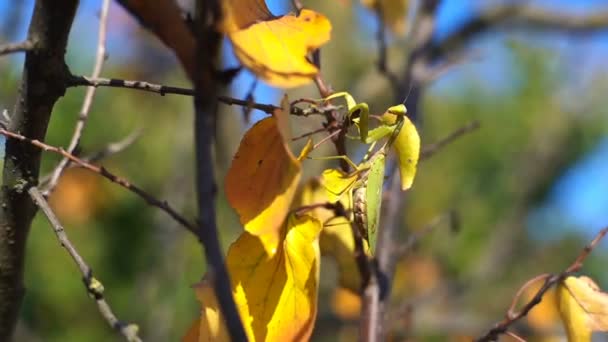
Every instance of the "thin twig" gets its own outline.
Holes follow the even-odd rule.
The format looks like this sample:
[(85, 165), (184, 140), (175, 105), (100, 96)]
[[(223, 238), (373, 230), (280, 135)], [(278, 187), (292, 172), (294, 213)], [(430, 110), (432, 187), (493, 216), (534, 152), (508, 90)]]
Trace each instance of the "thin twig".
[(379, 26), (376, 38), (378, 42), (378, 59), (377, 66), (379, 71), (389, 80), (392, 89), (396, 91), (398, 90), (399, 79), (396, 74), (389, 70), (388, 67), (387, 44), (386, 39), (386, 27), (384, 17), (384, 12), (382, 7), (381, 2), (376, 2), (375, 11), (377, 15), (379, 22)]
[(139, 329), (137, 325), (123, 322), (118, 319), (107, 302), (104, 297), (104, 288), (101, 282), (94, 277), (92, 270), (76, 249), (69, 239), (66, 232), (40, 190), (36, 187), (31, 187), (27, 190), (36, 205), (40, 208), (47, 218), (62, 247), (64, 247), (77, 265), (83, 277), (83, 281), (87, 291), (95, 301), (101, 314), (111, 327), (123, 335), (126, 340), (130, 342), (142, 342), (137, 333)]
[[(104, 0), (101, 6), (97, 48), (94, 66), (91, 78), (97, 78), (101, 73), (106, 56), (106, 41), (107, 25), (110, 2), (110, 0)], [(96, 87), (88, 86), (86, 92), (73, 134), (67, 149), (68, 153), (72, 154), (78, 146), (88, 119), (93, 100), (95, 95)], [(59, 179), (66, 168), (69, 160), (64, 157), (55, 168), (52, 173), (51, 177), (44, 191), (46, 197), (49, 195), (57, 185)]]
[(412, 250), (421, 239), (430, 233), (443, 223), (448, 220), (448, 227), (452, 228), (455, 214), (452, 210), (451, 212), (444, 213), (436, 217), (428, 223), (423, 227), (410, 235), (405, 243), (397, 247), (396, 254), (398, 258), (402, 257)]
[(32, 50), (35, 46), (34, 42), (31, 40), (25, 40), (25, 41), (17, 43), (9, 43), (1, 45), (0, 46), (0, 56), (2, 55), (14, 53), (19, 52), (24, 52)]
[(513, 299), (505, 318), (496, 324), (482, 336), (475, 341), (480, 342), (488, 342), (497, 340), (500, 335), (507, 333), (510, 326), (528, 314), (530, 310), (540, 303), (545, 293), (554, 286), (558, 284), (571, 275), (581, 269), (585, 260), (597, 245), (608, 233), (608, 227), (605, 227), (598, 233), (591, 243), (584, 247), (582, 251), (573, 263), (561, 273), (557, 274), (545, 274), (535, 277), (524, 284), (522, 288), (529, 287), (531, 284), (544, 278), (544, 282), (542, 286), (530, 300), (518, 311), (514, 309), (519, 298), (523, 292), (521, 288), (517, 291), (516, 295)]
[[(141, 134), (141, 130), (138, 129), (133, 132), (123, 139), (119, 141), (107, 144), (106, 146), (99, 150), (90, 154), (79, 158), (88, 163), (95, 163), (100, 161), (112, 155), (117, 154), (123, 151), (130, 146), (139, 138)], [(49, 181), (52, 174), (48, 174), (40, 177), (39, 184), (42, 184), (38, 187), (43, 188), (45, 184)], [(73, 163), (68, 162), (67, 168), (80, 166)]]
[(478, 129), (480, 125), (479, 121), (475, 120), (456, 130), (444, 138), (437, 142), (423, 147), (423, 148), (420, 154), (420, 161), (425, 160), (431, 157), (436, 153), (440, 151), (442, 148), (451, 143), (460, 137), (466, 134), (474, 131)]
[(164, 211), (188, 230), (196, 234), (197, 229), (196, 225), (185, 218), (166, 202), (158, 199), (144, 190), (125, 179), (115, 175), (103, 167), (91, 164), (69, 153), (62, 148), (60, 148), (46, 144), (38, 140), (30, 139), (22, 135), (0, 128), (0, 134), (12, 139), (26, 142), (45, 151), (54, 152), (67, 158), (72, 162), (83, 168), (98, 174), (111, 181), (131, 191), (146, 201), (150, 205), (158, 208)]
[[(156, 84), (144, 81), (102, 78), (92, 78), (84, 76), (72, 76), (69, 82), (69, 86), (80, 86), (107, 87), (126, 88), (159, 94), (162, 96), (169, 94), (189, 96), (195, 96), (194, 89)], [(268, 104), (262, 104), (244, 100), (237, 99), (225, 96), (217, 96), (219, 101), (228, 105), (238, 105), (244, 107), (249, 107), (271, 114), (280, 107)]]

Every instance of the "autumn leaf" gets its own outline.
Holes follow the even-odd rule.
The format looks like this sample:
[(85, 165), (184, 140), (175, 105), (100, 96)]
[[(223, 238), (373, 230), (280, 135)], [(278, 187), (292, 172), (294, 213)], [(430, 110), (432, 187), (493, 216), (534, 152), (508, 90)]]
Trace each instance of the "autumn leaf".
[(263, 236), (264, 243), (269, 250), (275, 249), (279, 239), (279, 230), (286, 217), (295, 193), (301, 174), (301, 163), (292, 153), (287, 145), (286, 138), (282, 136), (275, 117), (270, 117), (257, 122), (245, 135), (234, 158), (225, 180), (225, 189), (228, 201), (237, 212), (246, 231), (257, 236)]
[(318, 68), (307, 60), (308, 53), (326, 43), (330, 38), (331, 24), (325, 16), (307, 9), (302, 10), (298, 17), (292, 14), (276, 17), (269, 11), (264, 1), (256, 0), (229, 0), (224, 2), (224, 19), (221, 25), (221, 30), (227, 34), (233, 45), (236, 56), (242, 64), (267, 83), (280, 87), (296, 87), (310, 82), (318, 74)]
[(194, 36), (182, 16), (182, 11), (175, 0), (158, 0), (154, 1), (142, 0), (124, 0), (119, 2), (125, 7), (141, 22), (143, 26), (154, 32), (157, 37), (168, 47), (175, 53), (190, 78), (194, 79), (196, 67), (196, 42)]
[(389, 27), (395, 34), (403, 35), (406, 31), (406, 25), (407, 11), (409, 3), (409, 0), (361, 0), (363, 5), (371, 9), (379, 8), (382, 12), (383, 20), (387, 27)]
[[(348, 219), (344, 217), (336, 217), (332, 211), (322, 208), (316, 208), (309, 213), (325, 225), (320, 235), (320, 247), (322, 255), (330, 257), (336, 262), (338, 269), (338, 281), (341, 287), (357, 293), (361, 290), (361, 279), (358, 267), (355, 261), (354, 255), (355, 243), (351, 225)], [(299, 205), (304, 206), (320, 203), (324, 203), (328, 201), (327, 192), (317, 179), (313, 179), (302, 188)], [(347, 210), (351, 209), (347, 196), (340, 200)], [(367, 248), (366, 244), (363, 248)]]
[[(401, 180), (401, 187), (403, 191), (411, 188), (415, 176), (420, 153), (420, 138), (417, 130), (415, 126), (407, 116), (403, 117), (404, 122), (400, 131), (393, 144), (397, 154), (399, 163), (399, 168)], [(382, 121), (387, 124), (393, 124), (397, 121), (397, 116), (386, 112), (382, 117)]]
[(566, 330), (569, 341), (591, 341), (591, 335), (593, 331), (608, 331), (608, 293), (602, 292), (592, 279), (586, 276), (576, 277), (570, 276), (564, 280), (559, 284), (557, 292), (560, 314)]
[(349, 175), (340, 170), (334, 169), (327, 169), (322, 172), (321, 179), (321, 183), (326, 190), (327, 200), (331, 203), (335, 203), (337, 202), (354, 187), (359, 176), (356, 174)]
[[(268, 253), (259, 237), (245, 232), (230, 247), (226, 261), (231, 278), (233, 294), (248, 337), (252, 341), (280, 341), (307, 340), (311, 335), (317, 311), (317, 301), (319, 277), (319, 258), (318, 235), (322, 227), (319, 221), (309, 216), (296, 217), (292, 215), (287, 221), (282, 233), (282, 242), (274, 252)], [(198, 332), (189, 330), (186, 336), (191, 339), (183, 341), (192, 342), (193, 337), (198, 336), (198, 341), (208, 341), (213, 340), (228, 341), (228, 334), (219, 312), (218, 304), (210, 284), (204, 282), (196, 287), (197, 296), (202, 305), (201, 318)]]

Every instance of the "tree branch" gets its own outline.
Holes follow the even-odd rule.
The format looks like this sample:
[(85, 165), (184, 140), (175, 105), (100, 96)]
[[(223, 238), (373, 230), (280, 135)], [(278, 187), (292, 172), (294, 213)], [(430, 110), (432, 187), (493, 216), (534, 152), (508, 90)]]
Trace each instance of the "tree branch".
[[(366, 326), (373, 328), (371, 341), (381, 341), (386, 339), (386, 314), (390, 297), (390, 286), (392, 282), (397, 256), (395, 245), (395, 239), (397, 232), (402, 226), (401, 221), (406, 197), (402, 192), (399, 177), (392, 177), (388, 191), (392, 195), (383, 206), (383, 220), (379, 228), (376, 248), (379, 279), (381, 283), (374, 290), (378, 293), (364, 296), (362, 314)], [(424, 52), (430, 44), (435, 30), (436, 20), (435, 14), (440, 0), (423, 0), (420, 4), (419, 16), (413, 30), (412, 38), (413, 48), (407, 60), (404, 75), (400, 81), (394, 97), (395, 104), (401, 102), (404, 95), (409, 94), (406, 100), (406, 106), (408, 110), (408, 116), (417, 123), (420, 115), (419, 108), (422, 92), (422, 88), (424, 84), (420, 70), (428, 64)], [(384, 289), (384, 293), (380, 293)]]
[(207, 265), (206, 278), (212, 283), (226, 325), (232, 341), (247, 341), (247, 337), (232, 294), (232, 287), (219, 240), (216, 220), (215, 203), (217, 188), (215, 183), (213, 149), (216, 131), (216, 119), (218, 103), (217, 95), (221, 86), (216, 77), (216, 68), (215, 64), (218, 57), (222, 37), (215, 27), (222, 17), (222, 5), (220, 0), (196, 0), (195, 26), (196, 58), (195, 72), (191, 74), (195, 89), (194, 103), (195, 115), (194, 126), (196, 165), (196, 177), (199, 217), (198, 237), (204, 248)]
[[(196, 95), (194, 89), (155, 84), (144, 81), (116, 79), (100, 78), (91, 78), (84, 76), (72, 76), (68, 86), (81, 86), (126, 88), (155, 93), (162, 96), (169, 94), (192, 96)], [(237, 105), (245, 107), (249, 107), (255, 109), (271, 114), (276, 110), (280, 110), (280, 107), (269, 104), (262, 104), (244, 100), (237, 99), (222, 95), (218, 95), (217, 100), (228, 105)], [(295, 114), (301, 113), (302, 110), (292, 105), (292, 112)]]
[[(585, 260), (597, 245), (604, 237), (608, 232), (608, 227), (605, 227), (598, 233), (591, 243), (585, 246), (575, 261), (567, 268), (562, 272), (558, 274), (546, 274), (535, 277), (528, 281), (522, 286), (513, 299), (510, 307), (504, 319), (496, 324), (482, 336), (475, 340), (477, 342), (485, 342), (496, 341), (500, 335), (508, 333), (508, 328), (519, 320), (527, 315), (536, 305), (540, 303), (545, 293), (554, 286), (558, 284), (571, 275), (581, 269)], [(524, 289), (540, 280), (544, 280), (543, 285), (529, 301), (519, 310), (515, 308)]]
[(64, 149), (46, 144), (38, 140), (32, 139), (16, 133), (0, 128), (0, 134), (11, 139), (28, 143), (42, 150), (56, 153), (66, 158), (72, 162), (83, 168), (98, 174), (114, 183), (119, 185), (134, 193), (144, 200), (150, 205), (161, 209), (187, 229), (196, 235), (197, 231), (196, 225), (192, 223), (182, 216), (171, 206), (165, 201), (156, 198), (141, 188), (133, 184), (127, 180), (116, 175), (103, 167), (93, 165), (69, 153)]
[(515, 3), (495, 6), (475, 16), (441, 41), (435, 42), (428, 51), (430, 59), (434, 61), (460, 50), (474, 37), (481, 33), (497, 27), (502, 24), (538, 29), (551, 30), (562, 30), (570, 32), (585, 33), (608, 29), (608, 10), (596, 11), (586, 15), (576, 15), (564, 12), (553, 12), (545, 8), (527, 4), (528, 3), (520, 1)]
[(35, 45), (33, 40), (28, 39), (22, 42), (16, 43), (9, 43), (1, 45), (0, 46), (0, 56), (7, 54), (9, 54), (19, 52), (26, 52), (31, 50), (34, 49)]
[(138, 326), (134, 324), (127, 324), (121, 321), (116, 317), (111, 308), (104, 298), (104, 287), (102, 283), (93, 277), (93, 271), (78, 252), (69, 239), (64, 229), (43, 195), (37, 187), (30, 187), (28, 192), (34, 202), (44, 213), (52, 227), (62, 247), (64, 247), (77, 265), (83, 277), (83, 281), (87, 291), (95, 301), (101, 314), (111, 327), (124, 336), (127, 341), (132, 342), (142, 342), (138, 335)]
[[(110, 0), (103, 0), (100, 15), (97, 49), (93, 71), (91, 77), (94, 78), (99, 77), (106, 57), (106, 41), (107, 23)], [(93, 101), (95, 95), (96, 87), (88, 86), (72, 137), (67, 149), (67, 152), (71, 154), (78, 146), (88, 119), (89, 114)], [(45, 195), (47, 196), (53, 191), (57, 184), (60, 177), (68, 164), (68, 159), (64, 157), (55, 168), (52, 172), (51, 177), (45, 189)]]
[[(69, 33), (78, 4), (78, 0), (38, 0), (35, 5), (29, 29), (27, 41), (36, 42), (32, 48), (26, 52), (22, 79), (16, 104), (9, 129), (39, 140), (44, 138), (51, 113), (55, 103), (65, 92), (69, 71), (64, 61), (64, 57)], [(29, 230), (36, 208), (26, 190), (31, 185), (36, 184), (39, 173), (41, 151), (28, 143), (8, 138), (5, 148), (2, 188), (0, 190), (0, 340), (5, 341), (10, 340), (15, 326), (24, 293), (23, 276), (25, 245)]]

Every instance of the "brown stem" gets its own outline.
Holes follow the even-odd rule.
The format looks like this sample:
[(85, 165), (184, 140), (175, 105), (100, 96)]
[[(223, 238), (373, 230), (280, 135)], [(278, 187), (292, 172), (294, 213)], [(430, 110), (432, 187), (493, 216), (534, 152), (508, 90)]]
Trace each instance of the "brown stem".
[[(78, 4), (78, 0), (37, 0), (35, 5), (28, 33), (28, 42), (36, 41), (33, 47), (26, 52), (22, 79), (14, 111), (8, 128), (39, 140), (44, 139), (52, 110), (56, 102), (65, 92), (69, 72), (64, 60), (68, 37)], [(2, 186), (0, 190), (0, 341), (10, 341), (16, 323), (24, 292), (23, 278), (25, 246), (31, 221), (36, 211), (36, 207), (27, 192), (29, 186), (36, 184), (39, 173), (41, 150), (25, 142), (9, 139), (5, 145), (5, 149)]]
[(192, 223), (182, 216), (171, 206), (165, 201), (156, 198), (141, 188), (133, 184), (127, 180), (116, 175), (103, 167), (91, 164), (69, 153), (64, 149), (46, 144), (38, 140), (32, 139), (16, 133), (0, 128), (0, 134), (5, 136), (13, 140), (20, 141), (28, 143), (37, 148), (56, 153), (66, 158), (72, 162), (83, 168), (98, 174), (107, 179), (131, 191), (146, 201), (150, 205), (158, 208), (164, 211), (183, 226), (195, 234), (197, 234), (197, 230), (196, 225)]
[[(100, 75), (106, 56), (106, 37), (108, 16), (109, 10), (110, 0), (104, 0), (101, 8), (97, 48), (96, 56), (93, 70), (91, 77), (96, 79)], [(67, 153), (73, 153), (78, 146), (86, 125), (95, 94), (96, 87), (88, 86), (86, 92), (84, 99), (71, 140), (67, 149)], [(45, 190), (46, 197), (53, 191), (57, 184), (61, 175), (68, 165), (68, 159), (64, 157), (55, 168)]]
[(137, 325), (124, 323), (118, 319), (105, 299), (104, 294), (104, 287), (93, 275), (92, 269), (86, 262), (69, 239), (65, 230), (46, 200), (45, 197), (37, 187), (30, 187), (28, 192), (34, 202), (42, 211), (45, 215), (62, 247), (64, 247), (78, 267), (83, 277), (83, 280), (87, 291), (95, 301), (98, 307), (99, 312), (112, 328), (119, 332), (128, 342), (142, 342), (138, 335), (138, 329)]
[(221, 19), (222, 11), (220, 0), (196, 0), (196, 35), (196, 59), (195, 72), (192, 76), (195, 87), (194, 105), (195, 113), (194, 124), (196, 167), (197, 194), (200, 224), (198, 228), (198, 238), (203, 245), (207, 263), (206, 272), (206, 278), (211, 281), (230, 336), (232, 341), (247, 341), (247, 337), (233, 297), (231, 283), (220, 244), (216, 220), (215, 203), (217, 188), (215, 181), (214, 168), (213, 148), (216, 130), (216, 119), (218, 103), (217, 98), (221, 85), (215, 77), (215, 63), (218, 56), (222, 35), (216, 31), (215, 26)]

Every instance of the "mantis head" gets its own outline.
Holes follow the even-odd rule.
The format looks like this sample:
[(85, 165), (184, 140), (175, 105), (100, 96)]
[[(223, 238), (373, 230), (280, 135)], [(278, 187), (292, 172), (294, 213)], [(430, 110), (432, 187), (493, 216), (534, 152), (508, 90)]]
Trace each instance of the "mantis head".
[(388, 108), (387, 112), (398, 116), (404, 116), (407, 112), (407, 108), (402, 104), (398, 104), (400, 105), (393, 106)]

